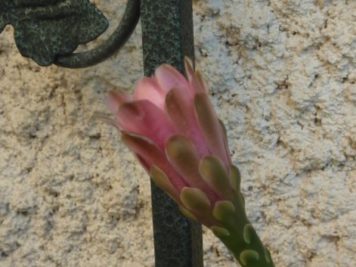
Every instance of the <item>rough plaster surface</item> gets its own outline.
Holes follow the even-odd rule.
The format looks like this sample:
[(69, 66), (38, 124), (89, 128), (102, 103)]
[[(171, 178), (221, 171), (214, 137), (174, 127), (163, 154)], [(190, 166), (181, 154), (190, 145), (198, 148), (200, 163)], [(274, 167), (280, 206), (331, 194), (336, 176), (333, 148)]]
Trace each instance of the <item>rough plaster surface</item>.
[[(247, 202), (248, 215), (272, 253), (277, 266), (304, 267), (356, 267), (356, 67), (356, 0), (265, 0), (197, 0), (194, 4), (195, 37), (197, 63), (210, 84), (212, 98), (220, 116), (227, 126), (233, 161), (240, 167), (243, 179), (242, 186)], [(150, 218), (149, 183), (147, 176), (119, 141), (116, 131), (92, 116), (97, 112), (106, 112), (102, 100), (108, 88), (107, 81), (119, 87), (129, 88), (142, 74), (141, 36), (139, 28), (122, 51), (115, 57), (95, 67), (83, 70), (67, 70), (54, 67), (42, 68), (17, 54), (10, 26), (0, 36), (0, 267), (43, 266), (96, 266), (153, 267), (152, 227)], [(228, 252), (213, 235), (204, 229), (204, 254), (207, 267), (236, 266)], [(124, 7), (124, 1), (108, 1), (95, 1), (109, 17), (119, 16), (115, 11)]]

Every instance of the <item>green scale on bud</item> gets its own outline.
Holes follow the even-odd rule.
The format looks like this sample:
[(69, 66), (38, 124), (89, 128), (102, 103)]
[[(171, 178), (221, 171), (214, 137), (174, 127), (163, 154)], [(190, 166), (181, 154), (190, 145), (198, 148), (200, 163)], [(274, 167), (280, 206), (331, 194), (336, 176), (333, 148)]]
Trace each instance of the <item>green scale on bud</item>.
[(233, 194), (229, 178), (223, 167), (222, 163), (216, 158), (212, 156), (206, 156), (200, 161), (199, 168), (199, 172), (204, 181), (217, 193), (222, 197), (231, 198)]

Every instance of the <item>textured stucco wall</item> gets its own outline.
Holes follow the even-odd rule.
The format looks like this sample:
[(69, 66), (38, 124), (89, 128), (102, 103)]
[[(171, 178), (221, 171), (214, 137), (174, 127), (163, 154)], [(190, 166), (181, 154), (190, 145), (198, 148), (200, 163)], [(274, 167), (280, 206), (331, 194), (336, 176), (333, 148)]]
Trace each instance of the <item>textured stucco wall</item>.
[[(197, 0), (194, 4), (195, 37), (197, 63), (210, 85), (212, 98), (222, 120), (226, 123), (233, 160), (241, 169), (243, 179), (242, 186), (247, 202), (248, 215), (272, 253), (277, 266), (304, 267), (356, 267), (356, 42), (356, 0)], [(147, 176), (119, 141), (116, 130), (92, 117), (95, 112), (104, 112), (103, 97), (109, 88), (107, 81), (119, 87), (130, 88), (142, 74), (141, 38), (139, 28), (121, 52), (115, 57), (95, 67), (83, 70), (66, 70), (55, 67), (41, 68), (18, 55), (10, 26), (0, 36), (0, 267), (99, 266), (146, 267), (153, 266), (152, 229), (150, 216), (149, 183)], [(207, 267), (235, 266), (230, 255), (213, 235), (204, 230), (204, 253)], [(114, 11), (124, 7), (125, 1), (95, 1), (109, 17), (119, 16)]]

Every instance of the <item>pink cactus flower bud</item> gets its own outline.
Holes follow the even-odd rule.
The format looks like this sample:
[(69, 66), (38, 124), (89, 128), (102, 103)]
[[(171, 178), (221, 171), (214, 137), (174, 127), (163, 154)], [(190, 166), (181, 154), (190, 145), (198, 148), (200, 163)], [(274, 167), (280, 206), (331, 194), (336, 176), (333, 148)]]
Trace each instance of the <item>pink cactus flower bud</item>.
[[(111, 92), (107, 102), (110, 109), (115, 114), (115, 124), (122, 134), (122, 138), (126, 145), (131, 149), (159, 187), (165, 191), (178, 203), (185, 214), (189, 213), (207, 226), (215, 225), (213, 216), (206, 216), (207, 210), (212, 210), (218, 201), (229, 200), (234, 196), (233, 187), (236, 182), (230, 176), (234, 176), (236, 171), (231, 164), (224, 127), (217, 117), (208, 96), (208, 90), (199, 72), (194, 71), (190, 62), (186, 59), (185, 64), (188, 79), (171, 66), (165, 64), (156, 69), (155, 74), (151, 77), (139, 80), (132, 97), (121, 92)], [(194, 204), (199, 206), (204, 205), (206, 210), (190, 206)]]
[[(261, 262), (262, 266), (274, 266), (265, 262), (272, 262), (267, 251), (262, 245), (247, 218), (244, 209), (244, 200), (240, 190), (240, 175), (238, 169), (232, 165), (227, 144), (227, 139), (224, 126), (217, 116), (209, 99), (207, 87), (198, 71), (194, 70), (189, 60), (185, 59), (185, 70), (187, 79), (173, 67), (165, 64), (157, 68), (153, 76), (144, 78), (138, 81), (133, 95), (128, 95), (122, 92), (111, 92), (107, 100), (107, 104), (114, 116), (114, 123), (121, 133), (122, 139), (126, 145), (130, 148), (156, 184), (177, 202), (183, 214), (209, 227), (233, 252), (235, 256), (244, 267), (249, 262), (254, 263)], [(232, 234), (236, 236), (231, 239)]]

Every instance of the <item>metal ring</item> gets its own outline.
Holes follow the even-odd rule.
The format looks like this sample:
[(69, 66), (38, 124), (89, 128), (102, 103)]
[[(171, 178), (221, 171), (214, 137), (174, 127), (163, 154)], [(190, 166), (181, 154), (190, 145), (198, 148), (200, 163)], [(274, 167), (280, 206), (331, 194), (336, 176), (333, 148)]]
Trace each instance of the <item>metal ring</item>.
[(140, 0), (128, 0), (128, 2), (122, 19), (119, 25), (109, 38), (104, 43), (97, 47), (91, 50), (85, 52), (75, 53), (63, 56), (59, 56), (53, 63), (59, 66), (70, 68), (82, 68), (91, 66), (101, 62), (108, 58), (123, 46), (126, 42), (133, 32), (139, 20), (140, 14)]

